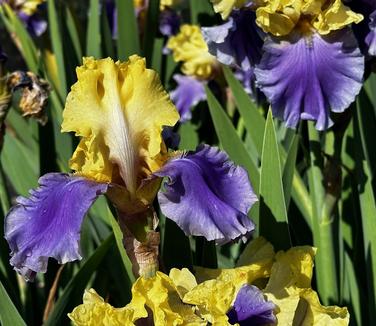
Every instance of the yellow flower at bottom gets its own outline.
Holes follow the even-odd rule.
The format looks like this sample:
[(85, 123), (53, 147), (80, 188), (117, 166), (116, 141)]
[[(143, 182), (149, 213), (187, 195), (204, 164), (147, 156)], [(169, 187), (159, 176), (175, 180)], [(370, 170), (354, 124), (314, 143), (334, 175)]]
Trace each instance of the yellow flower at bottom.
[(107, 326), (113, 326), (134, 325), (134, 321), (140, 318), (147, 317), (147, 312), (141, 305), (139, 310), (131, 305), (121, 308), (114, 308), (109, 304), (104, 302), (103, 298), (98, 295), (94, 289), (90, 289), (85, 291), (83, 298), (83, 303), (74, 309), (72, 313), (68, 314), (68, 317), (78, 326), (96, 326), (100, 325)]
[(196, 76), (201, 79), (208, 79), (212, 77), (215, 72), (218, 63), (215, 57), (209, 53), (207, 44), (205, 42), (200, 29), (199, 26), (193, 25), (185, 24), (181, 26), (180, 31), (176, 36), (171, 36), (166, 46), (173, 51), (173, 57), (176, 62), (183, 62), (182, 70), (184, 74)]
[(347, 309), (334, 306), (325, 307), (320, 304), (317, 294), (311, 288), (311, 282), (313, 271), (313, 264), (316, 248), (305, 246), (292, 248), (286, 252), (278, 252), (276, 256), (276, 260), (272, 267), (270, 279), (264, 291), (268, 299), (278, 306), (276, 316), (280, 325), (324, 325), (343, 326), (348, 325), (349, 319), (349, 315)]

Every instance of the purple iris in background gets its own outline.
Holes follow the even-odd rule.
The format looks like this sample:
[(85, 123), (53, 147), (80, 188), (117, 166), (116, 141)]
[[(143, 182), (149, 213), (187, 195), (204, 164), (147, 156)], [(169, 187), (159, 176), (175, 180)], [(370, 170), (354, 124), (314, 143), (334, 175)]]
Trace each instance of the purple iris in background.
[(159, 29), (161, 34), (168, 37), (174, 35), (178, 33), (180, 27), (181, 21), (180, 15), (175, 11), (171, 9), (167, 8), (160, 12), (159, 23)]
[(369, 25), (370, 30), (366, 37), (365, 41), (368, 47), (368, 51), (369, 55), (376, 56), (376, 9), (369, 17), (370, 20)]
[(191, 76), (187, 76), (179, 74), (175, 74), (173, 77), (177, 83), (177, 87), (170, 93), (171, 99), (174, 103), (180, 115), (180, 122), (183, 123), (191, 120), (192, 116), (191, 109), (201, 101), (206, 100), (205, 81), (199, 80)]
[(275, 324), (277, 320), (273, 312), (276, 307), (273, 302), (265, 300), (262, 292), (256, 286), (250, 285), (244, 285), (239, 291), (235, 300), (234, 304), (232, 308), (227, 314), (229, 318), (229, 322), (232, 324), (238, 323), (241, 326), (247, 326), (266, 325)]
[(30, 16), (21, 11), (21, 12), (18, 13), (19, 18), (22, 20), (30, 33), (35, 36), (40, 36), (46, 31), (47, 27), (47, 22), (45, 19), (41, 18), (39, 14), (37, 13), (34, 14)]
[(254, 229), (254, 223), (248, 218), (247, 213), (251, 207), (257, 200), (249, 181), (247, 173), (243, 168), (235, 165), (226, 154), (217, 148), (204, 145), (200, 145), (195, 152), (190, 152), (172, 159), (154, 174), (160, 177), (168, 177), (163, 189), (158, 193), (158, 198), (163, 214), (176, 222), (187, 235), (203, 236), (208, 240), (215, 240), (219, 245), (238, 238), (241, 234), (244, 238)]
[(217, 60), (223, 64), (231, 66), (235, 68), (235, 76), (242, 84), (247, 93), (252, 96), (256, 101), (259, 96), (256, 91), (254, 70), (255, 66), (261, 59), (264, 33), (256, 24), (254, 12), (249, 10), (234, 10), (230, 16), (228, 21), (221, 25), (212, 27), (203, 27), (202, 32), (205, 40), (208, 45), (209, 51), (212, 55), (216, 56)]
[(349, 107), (362, 87), (364, 68), (364, 58), (361, 53), (354, 35), (349, 27), (323, 36), (315, 33), (306, 38), (297, 31), (285, 38), (269, 37), (266, 41), (263, 48), (264, 52), (263, 56), (255, 71), (258, 86), (266, 96), (271, 103), (274, 116), (284, 120), (288, 127), (295, 128), (301, 119), (317, 121), (315, 126), (319, 130), (324, 130), (331, 126), (332, 122), (329, 115), (330, 110), (334, 112), (342, 112)]
[[(273, 6), (260, 1), (253, 7), (233, 11), (227, 22), (219, 26), (202, 29), (204, 37), (212, 54), (223, 64), (240, 68), (245, 72), (236, 71), (236, 75), (242, 82), (247, 90), (251, 93), (253, 81), (264, 94), (271, 105), (274, 116), (284, 120), (288, 127), (295, 128), (301, 119), (316, 121), (316, 129), (321, 130), (329, 128), (333, 123), (330, 118), (330, 112), (342, 112), (349, 107), (362, 87), (364, 71), (364, 59), (350, 25), (361, 23), (363, 16), (353, 12), (340, 1), (328, 1), (319, 6), (308, 6), (294, 7), (290, 3), (276, 1)], [(367, 38), (370, 45), (375, 38), (371, 34)], [(375, 21), (371, 20), (371, 32), (374, 28)]]
[(354, 27), (354, 31), (356, 35), (361, 48), (365, 54), (372, 56), (376, 56), (376, 1), (372, 0), (351, 0), (346, 3), (354, 10), (361, 13), (364, 17), (364, 21)]
[(217, 60), (226, 65), (238, 67), (245, 71), (252, 69), (259, 61), (261, 57), (261, 51), (263, 43), (262, 37), (263, 33), (257, 26), (255, 22), (255, 13), (249, 10), (234, 10), (226, 23), (213, 27), (203, 27), (202, 30), (203, 36), (208, 46), (209, 51), (212, 55), (216, 56)]

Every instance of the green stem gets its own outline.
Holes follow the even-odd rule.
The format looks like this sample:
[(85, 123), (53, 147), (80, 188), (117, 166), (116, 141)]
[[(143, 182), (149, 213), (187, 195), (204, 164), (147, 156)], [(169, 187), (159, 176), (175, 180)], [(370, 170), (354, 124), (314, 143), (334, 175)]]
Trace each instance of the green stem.
[(318, 249), (316, 259), (316, 274), (318, 291), (323, 302), (326, 305), (333, 302), (338, 302), (338, 286), (336, 257), (334, 232), (335, 226), (334, 219), (331, 215), (333, 204), (333, 196), (326, 194), (323, 184), (323, 165), (321, 151), (320, 138), (318, 133), (313, 124), (309, 121), (308, 126), (310, 146), (310, 159), (311, 165), (309, 173), (309, 186), (312, 203), (313, 223), (313, 232), (314, 244)]

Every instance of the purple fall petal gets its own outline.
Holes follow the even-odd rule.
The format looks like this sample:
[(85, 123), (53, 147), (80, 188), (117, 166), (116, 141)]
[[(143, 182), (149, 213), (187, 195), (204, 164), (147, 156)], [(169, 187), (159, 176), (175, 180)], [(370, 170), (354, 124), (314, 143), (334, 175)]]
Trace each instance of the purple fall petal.
[(234, 11), (227, 22), (221, 25), (213, 27), (203, 27), (202, 30), (203, 36), (207, 44), (208, 44), (209, 52), (216, 57), (218, 61), (226, 65), (234, 65), (246, 71), (252, 69), (256, 63), (260, 60), (263, 42), (260, 36), (262, 32), (257, 26), (255, 22), (255, 12), (248, 10), (237, 10), (239, 11)]
[(176, 74), (173, 77), (177, 83), (177, 87), (170, 93), (172, 101), (174, 102), (180, 115), (180, 122), (184, 123), (185, 122), (190, 120), (192, 116), (191, 109), (201, 101), (206, 100), (206, 94), (203, 81), (200, 81), (195, 78), (191, 76), (187, 76)]
[(98, 196), (106, 192), (108, 185), (98, 183), (84, 178), (61, 173), (49, 173), (39, 179), (39, 188), (31, 190), (29, 198), (17, 197), (18, 204), (11, 209), (5, 220), (5, 237), (9, 244), (11, 251), (11, 265), (28, 280), (32, 280), (37, 272), (46, 272), (49, 257), (55, 258), (61, 264), (81, 258), (79, 251), (79, 240), (81, 223), (88, 209)]
[(376, 9), (369, 17), (370, 21), (369, 24), (369, 28), (370, 30), (367, 36), (366, 37), (365, 41), (368, 47), (368, 51), (369, 55), (374, 56), (376, 56)]
[(47, 27), (47, 22), (36, 13), (30, 16), (19, 10), (18, 15), (21, 20), (22, 20), (30, 34), (34, 36), (40, 36), (46, 31)]
[(203, 236), (208, 240), (214, 240), (218, 243), (222, 244), (246, 235), (254, 230), (254, 224), (246, 215), (249, 209), (258, 200), (252, 189), (246, 170), (239, 166), (235, 166), (233, 162), (229, 161), (227, 154), (217, 148), (206, 145), (199, 145), (195, 152), (190, 152), (185, 155), (169, 160), (162, 169), (153, 174), (162, 177), (168, 176), (168, 181), (164, 183), (165, 190), (159, 191), (158, 198), (163, 214), (177, 223), (182, 230), (188, 235)]
[(165, 9), (160, 13), (159, 28), (160, 31), (162, 35), (167, 36), (171, 36), (177, 34), (179, 30), (181, 22), (181, 19), (179, 15), (174, 11), (170, 9)]
[(273, 312), (275, 306), (273, 302), (269, 301), (265, 301), (263, 294), (256, 286), (250, 285), (244, 285), (239, 291), (235, 300), (233, 307), (227, 314), (229, 318), (229, 322), (232, 324), (238, 323), (240, 326), (253, 325), (251, 326), (262, 325), (268, 325), (276, 323), (276, 318)]
[(269, 38), (264, 45), (264, 54), (260, 63), (255, 70), (257, 84), (271, 103), (274, 115), (285, 121), (287, 126), (295, 129), (300, 119), (313, 120), (317, 121), (316, 126), (317, 130), (324, 130), (332, 125), (330, 118), (330, 109), (334, 112), (342, 112), (352, 103), (362, 87), (364, 68), (364, 59), (358, 47), (357, 42), (351, 30), (346, 28), (339, 31), (333, 32), (326, 36), (315, 34), (303, 38), (301, 34), (295, 33), (288, 38)]

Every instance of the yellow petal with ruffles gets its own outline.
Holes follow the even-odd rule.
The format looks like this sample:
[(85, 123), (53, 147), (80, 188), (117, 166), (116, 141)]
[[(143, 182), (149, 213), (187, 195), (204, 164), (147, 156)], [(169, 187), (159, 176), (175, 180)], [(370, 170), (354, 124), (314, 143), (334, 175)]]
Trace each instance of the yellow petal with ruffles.
[(328, 8), (321, 12), (317, 19), (312, 25), (317, 29), (319, 33), (323, 35), (328, 34), (332, 31), (341, 29), (350, 24), (355, 23), (357, 24), (363, 20), (363, 16), (354, 12), (348, 7), (343, 4), (341, 0), (334, 0)]
[(199, 267), (195, 267), (196, 273), (196, 278), (200, 284), (203, 281), (214, 279), (226, 282), (230, 282), (235, 288), (237, 292), (243, 284), (252, 284), (256, 280), (269, 277), (271, 269), (272, 263), (271, 261), (263, 261), (259, 263), (254, 263), (250, 265), (238, 267), (233, 269), (211, 269)]
[(299, 17), (296, 19), (294, 19), (296, 12), (290, 11), (295, 14), (292, 16), (283, 13), (277, 12), (271, 7), (259, 7), (256, 12), (257, 17), (256, 20), (257, 25), (262, 28), (264, 32), (272, 34), (278, 36), (284, 36), (289, 34), (294, 28)]
[(198, 310), (202, 318), (203, 318), (214, 325), (230, 325), (228, 322), (228, 318), (226, 314), (230, 307), (235, 297), (236, 291), (235, 286), (230, 282), (219, 280), (210, 280), (202, 283), (197, 286), (190, 291), (186, 293), (183, 299), (183, 302), (198, 306)]
[(307, 307), (300, 307), (296, 313), (296, 319), (303, 321), (298, 325), (312, 325), (317, 326), (321, 325), (340, 326), (345, 326), (349, 324), (349, 314), (347, 308), (343, 308), (335, 306), (328, 306), (326, 307), (321, 305), (317, 293), (311, 289), (307, 289), (300, 292), (300, 297), (304, 302), (300, 304)]
[(172, 281), (175, 285), (179, 294), (180, 298), (182, 299), (186, 293), (193, 289), (196, 285), (197, 287), (197, 282), (194, 275), (186, 268), (181, 269), (181, 270), (174, 268), (170, 270), (169, 276)]
[(186, 325), (195, 326), (206, 325), (206, 323), (198, 316), (194, 313), (194, 307), (191, 306), (182, 302), (175, 286), (171, 279), (166, 275), (160, 272), (157, 272), (155, 277), (149, 278), (139, 277), (132, 288), (132, 298), (131, 305), (134, 306), (146, 305), (153, 313), (154, 322), (154, 326), (174, 325)]
[(173, 53), (173, 57), (176, 62), (183, 62), (182, 69), (183, 73), (187, 75), (192, 75), (202, 79), (208, 79), (212, 77), (215, 72), (218, 63), (215, 57), (209, 53), (207, 44), (205, 42), (200, 29), (199, 26), (193, 25), (186, 24), (182, 25), (178, 34), (170, 38), (167, 44), (167, 48), (171, 49)]
[(287, 252), (278, 252), (275, 258), (275, 262), (272, 268), (269, 281), (264, 291), (268, 299), (277, 305), (276, 315), (279, 325), (330, 325), (337, 326), (348, 325), (349, 317), (347, 309), (334, 306), (325, 307), (320, 304), (317, 294), (311, 288), (311, 281), (313, 272), (314, 260), (316, 249), (308, 246), (290, 248)]
[(72, 87), (71, 91), (68, 95), (63, 116), (62, 132), (73, 131), (82, 139), (71, 161), (71, 166), (77, 173), (100, 182), (113, 182), (125, 185), (130, 194), (135, 195), (141, 181), (161, 166), (166, 155), (165, 147), (161, 135), (163, 126), (172, 126), (178, 121), (179, 116), (167, 93), (163, 89), (157, 74), (152, 70), (146, 69), (145, 60), (137, 56), (131, 56), (127, 62), (115, 62), (110, 58), (98, 60), (91, 58), (84, 58), (82, 66), (77, 68), (77, 76), (78, 80)]
[(83, 303), (75, 308), (72, 313), (68, 314), (69, 317), (76, 326), (95, 326), (99, 325), (108, 326), (136, 325), (133, 322), (141, 318), (147, 317), (147, 312), (142, 305), (137, 306), (128, 305), (122, 308), (114, 308), (109, 304), (104, 302), (103, 298), (98, 295), (94, 289), (90, 289), (85, 291), (83, 298)]
[(250, 242), (245, 248), (240, 256), (236, 266), (241, 266), (259, 263), (262, 261), (267, 261), (263, 264), (270, 264), (270, 267), (273, 261), (275, 254), (273, 246), (266, 239), (262, 237), (258, 237)]
[(273, 265), (269, 281), (265, 291), (274, 293), (279, 291), (279, 290), (293, 285), (302, 288), (309, 288), (311, 285), (311, 281), (313, 273), (314, 257), (317, 249), (307, 246), (302, 246), (289, 249), (287, 252), (278, 252), (275, 257), (276, 262)]

